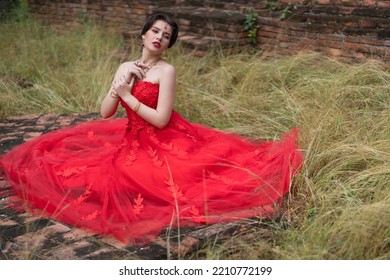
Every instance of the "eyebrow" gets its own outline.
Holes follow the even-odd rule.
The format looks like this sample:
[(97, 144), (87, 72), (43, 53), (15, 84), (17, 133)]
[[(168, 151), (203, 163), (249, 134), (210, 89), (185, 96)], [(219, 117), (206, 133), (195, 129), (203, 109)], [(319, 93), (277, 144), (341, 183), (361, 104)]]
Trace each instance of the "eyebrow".
[[(161, 31), (161, 29), (160, 28), (156, 26), (152, 26), (152, 28), (155, 28)], [(165, 31), (162, 33), (169, 34), (167, 35), (171, 36), (171, 33), (170, 33), (166, 31)]]

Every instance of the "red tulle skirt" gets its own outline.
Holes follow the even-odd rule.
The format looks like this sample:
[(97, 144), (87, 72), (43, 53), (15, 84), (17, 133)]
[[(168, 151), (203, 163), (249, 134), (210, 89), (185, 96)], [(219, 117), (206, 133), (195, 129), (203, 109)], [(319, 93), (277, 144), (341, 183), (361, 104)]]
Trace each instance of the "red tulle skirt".
[(302, 161), (301, 153), (296, 145), (297, 129), (292, 130), (281, 137), (279, 141), (260, 141), (220, 131), (189, 122), (174, 111), (167, 128), (157, 129), (134, 115), (129, 115), (129, 119), (97, 120), (54, 131), (22, 144), (0, 158), (0, 164), (15, 193), (13, 202), (37, 215), (43, 215), (98, 234), (112, 235), (124, 242), (149, 242), (168, 227), (185, 227), (201, 224), (235, 220), (244, 218), (272, 216), (282, 197), (289, 191), (292, 177), (298, 171)]

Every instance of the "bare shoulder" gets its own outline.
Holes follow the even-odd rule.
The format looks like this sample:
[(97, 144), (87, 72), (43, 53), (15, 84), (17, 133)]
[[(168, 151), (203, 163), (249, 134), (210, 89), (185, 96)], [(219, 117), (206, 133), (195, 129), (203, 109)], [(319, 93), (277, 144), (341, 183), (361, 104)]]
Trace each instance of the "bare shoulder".
[(176, 70), (174, 66), (170, 64), (165, 62), (165, 63), (160, 66), (161, 67), (160, 70), (161, 74), (165, 77), (168, 76), (172, 76), (170, 75), (175, 76), (176, 74)]
[(165, 63), (161, 65), (161, 69), (164, 71), (169, 71), (167, 72), (171, 71), (175, 71), (175, 67), (172, 65), (166, 62)]

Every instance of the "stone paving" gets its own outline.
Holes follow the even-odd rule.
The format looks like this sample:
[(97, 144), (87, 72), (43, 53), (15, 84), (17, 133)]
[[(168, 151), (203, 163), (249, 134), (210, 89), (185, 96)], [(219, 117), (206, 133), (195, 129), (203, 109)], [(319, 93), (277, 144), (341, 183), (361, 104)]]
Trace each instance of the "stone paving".
[[(217, 236), (220, 241), (224, 236), (228, 238), (237, 234), (245, 238), (242, 232), (249, 227), (262, 227), (263, 236), (270, 236), (270, 230), (259, 221), (243, 221), (190, 228), (171, 231), (169, 235), (163, 232), (156, 241), (144, 247), (137, 247), (122, 243), (111, 237), (94, 235), (74, 227), (49, 219), (33, 216), (27, 213), (15, 212), (8, 204), (8, 199), (13, 195), (10, 187), (0, 169), (0, 259), (55, 259), (65, 260), (70, 259), (74, 260), (79, 259), (171, 259), (200, 258), (195, 252), (202, 248), (209, 241), (213, 241)], [(49, 114), (45, 115), (33, 115), (0, 119), (0, 154), (5, 153), (19, 144), (56, 129), (81, 122), (99, 118), (99, 113), (90, 113), (88, 114), (60, 115)], [(247, 239), (253, 238), (253, 233), (246, 235)]]

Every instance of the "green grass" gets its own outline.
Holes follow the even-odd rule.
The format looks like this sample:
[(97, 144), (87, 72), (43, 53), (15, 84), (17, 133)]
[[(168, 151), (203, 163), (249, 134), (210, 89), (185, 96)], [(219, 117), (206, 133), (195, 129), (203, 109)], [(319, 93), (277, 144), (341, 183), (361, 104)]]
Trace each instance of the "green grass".
[[(215, 239), (189, 258), (224, 259), (390, 259), (390, 72), (386, 65), (373, 60), (352, 64), (348, 64), (312, 53), (307, 53), (286, 57), (266, 57), (260, 53), (240, 53), (227, 55), (217, 49), (204, 58), (194, 57), (178, 45), (168, 51), (167, 60), (176, 66), (178, 75), (178, 94), (175, 106), (178, 112), (191, 121), (257, 138), (270, 139), (279, 138), (282, 133), (295, 126), (300, 128), (300, 145), (306, 155), (302, 171), (294, 180), (291, 193), (285, 200), (283, 223), (275, 222), (267, 225), (271, 232), (265, 239), (261, 228), (250, 228), (229, 239)], [(120, 62), (120, 58), (112, 55), (123, 48), (121, 36), (91, 24), (85, 24), (67, 31), (58, 31), (29, 19), (22, 21), (7, 21), (0, 24), (0, 117), (28, 114), (59, 113), (74, 113), (98, 111), (100, 103)], [(129, 59), (138, 58), (140, 51), (136, 42)]]

